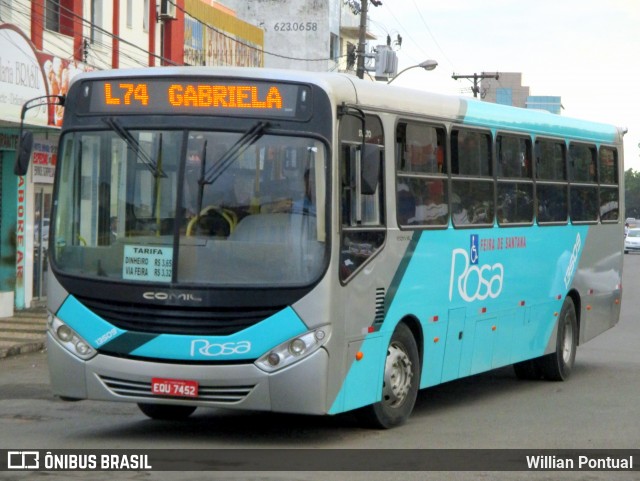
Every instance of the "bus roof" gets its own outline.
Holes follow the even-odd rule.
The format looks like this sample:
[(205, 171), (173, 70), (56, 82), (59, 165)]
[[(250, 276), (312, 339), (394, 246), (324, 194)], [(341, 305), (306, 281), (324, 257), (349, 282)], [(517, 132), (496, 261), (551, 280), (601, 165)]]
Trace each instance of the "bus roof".
[(129, 77), (151, 77), (224, 76), (239, 78), (253, 78), (267, 80), (283, 80), (316, 85), (324, 89), (337, 104), (344, 103), (378, 111), (390, 111), (408, 116), (426, 116), (433, 119), (498, 130), (520, 131), (543, 136), (557, 136), (595, 142), (615, 143), (620, 141), (624, 130), (613, 125), (566, 117), (542, 111), (495, 104), (461, 96), (447, 95), (359, 79), (349, 74), (276, 69), (231, 67), (177, 66), (129, 69), (103, 70), (80, 74), (73, 79), (72, 83), (87, 79), (103, 79)]

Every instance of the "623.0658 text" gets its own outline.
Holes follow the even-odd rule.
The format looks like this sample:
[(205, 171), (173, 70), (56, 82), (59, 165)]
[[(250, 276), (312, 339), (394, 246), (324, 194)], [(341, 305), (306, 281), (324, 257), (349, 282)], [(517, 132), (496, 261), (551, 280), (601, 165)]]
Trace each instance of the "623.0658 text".
[(317, 31), (318, 26), (316, 22), (278, 22), (273, 27), (274, 31), (288, 32), (291, 31)]

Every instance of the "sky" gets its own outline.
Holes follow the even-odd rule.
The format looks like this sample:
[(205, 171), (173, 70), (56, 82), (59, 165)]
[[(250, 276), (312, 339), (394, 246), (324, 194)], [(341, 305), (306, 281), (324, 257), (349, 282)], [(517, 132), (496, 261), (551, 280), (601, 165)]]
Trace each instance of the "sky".
[(394, 79), (394, 84), (448, 94), (472, 96), (470, 80), (452, 80), (452, 74), (465, 75), (486, 72), (522, 72), (522, 84), (530, 87), (530, 95), (547, 95), (560, 96), (564, 109), (561, 115), (608, 123), (629, 129), (624, 141), (625, 169), (640, 170), (640, 54), (640, 0), (449, 0), (436, 2), (431, 0), (382, 0), (382, 6), (369, 5), (370, 31), (378, 36), (378, 44), (385, 44), (388, 33), (394, 41), (399, 33), (403, 45), (396, 47), (399, 63), (398, 72), (428, 59), (435, 59), (439, 65), (433, 72), (414, 67)]

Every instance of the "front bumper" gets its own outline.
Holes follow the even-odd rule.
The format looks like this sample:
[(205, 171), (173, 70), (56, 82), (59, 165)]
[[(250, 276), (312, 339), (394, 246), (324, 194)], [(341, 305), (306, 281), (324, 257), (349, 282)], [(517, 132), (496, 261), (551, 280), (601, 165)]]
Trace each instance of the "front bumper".
[[(147, 360), (122, 358), (100, 354), (86, 362), (69, 353), (48, 333), (47, 337), (50, 377), (54, 394), (66, 398), (142, 403), (158, 403), (308, 414), (326, 414), (329, 408), (327, 399), (328, 353), (322, 348), (296, 363), (277, 372), (267, 373), (257, 368), (253, 363), (241, 364), (209, 364), (152, 362)], [(164, 397), (151, 394), (151, 379), (155, 377), (198, 381), (199, 387), (198, 398)]]

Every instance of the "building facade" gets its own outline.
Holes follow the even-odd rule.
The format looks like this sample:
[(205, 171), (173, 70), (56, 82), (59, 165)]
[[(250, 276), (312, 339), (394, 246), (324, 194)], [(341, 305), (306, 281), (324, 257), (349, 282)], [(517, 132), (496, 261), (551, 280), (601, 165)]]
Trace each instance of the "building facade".
[(481, 83), (480, 90), (481, 96), (484, 101), (530, 109), (545, 110), (555, 114), (561, 114), (562, 105), (560, 96), (532, 96), (530, 93), (530, 87), (522, 85), (522, 73), (516, 72), (498, 72), (498, 80), (492, 77), (483, 79)]

